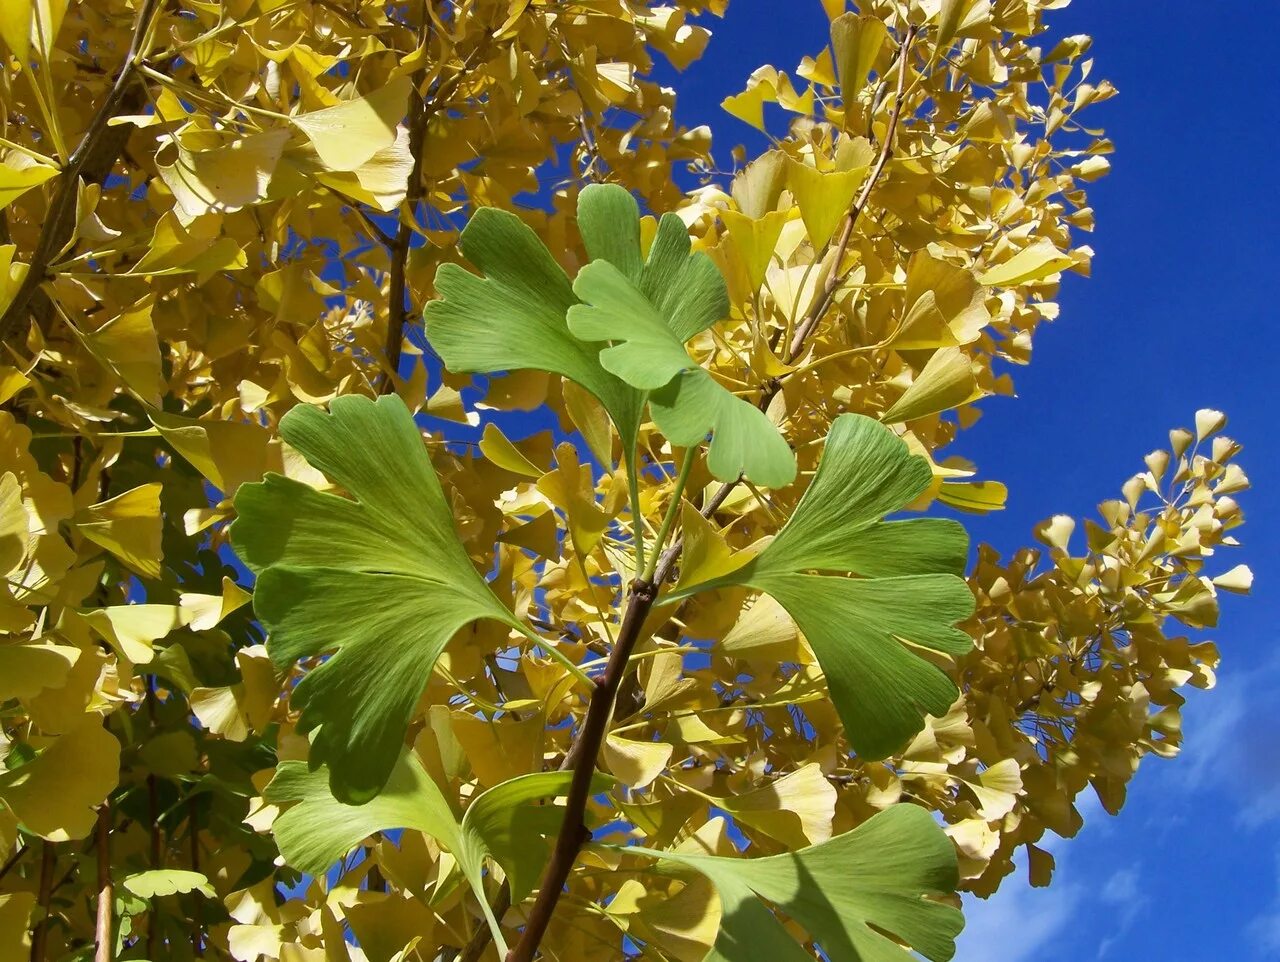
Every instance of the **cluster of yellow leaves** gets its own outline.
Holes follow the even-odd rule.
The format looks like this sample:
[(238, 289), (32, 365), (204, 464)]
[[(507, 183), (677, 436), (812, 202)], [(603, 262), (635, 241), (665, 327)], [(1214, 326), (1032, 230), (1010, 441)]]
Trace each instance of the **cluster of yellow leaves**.
[[(710, 39), (700, 13), (724, 14), (725, 0), (480, 0), (388, 6), (379, 0), (3, 0), (0, 84), (0, 570), (0, 946), (36, 944), (53, 960), (93, 942), (94, 822), (109, 830), (121, 947), (170, 958), (215, 957), (387, 962), (464, 949), (484, 923), (449, 854), (421, 833), (369, 840), (365, 856), (276, 900), (276, 882), (292, 883), (270, 834), (280, 808), (261, 799), (278, 762), (308, 757), (288, 696), (305, 665), (280, 678), (251, 619), (245, 574), (225, 565), (225, 527), (235, 489), (274, 470), (319, 486), (325, 482), (275, 435), (290, 407), (394, 389), (415, 412), (471, 426), (494, 411), (549, 411), (583, 443), (557, 443), (549, 431), (513, 441), (489, 422), (478, 445), (456, 445), (449, 429), (428, 438), (462, 539), (512, 610), (535, 613), (575, 662), (603, 661), (614, 639), (620, 593), (633, 576), (626, 476), (600, 472), (617, 445), (600, 405), (576, 386), (533, 371), (474, 381), (441, 372), (412, 335), (439, 263), (457, 260), (457, 231), (480, 205), (515, 209), (571, 272), (586, 259), (572, 214), (585, 182), (621, 182), (655, 213), (676, 210), (729, 279), (733, 315), (690, 346), (722, 385), (765, 406), (797, 452), (802, 481), (774, 496), (741, 484), (708, 520), (696, 510), (719, 486), (695, 468), (681, 519), (685, 584), (727, 569), (781, 525), (811, 477), (832, 419), (850, 410), (883, 420), (935, 465), (930, 501), (981, 512), (1002, 506), (1005, 489), (941, 450), (978, 417), (979, 398), (1013, 394), (1007, 365), (1025, 364), (1064, 271), (1088, 272), (1086, 183), (1106, 171), (1110, 144), (1079, 115), (1114, 92), (1092, 76), (1087, 37), (1040, 43), (1050, 0), (823, 1), (832, 19), (830, 41), (790, 74), (762, 66), (724, 108), (777, 139), (727, 183), (711, 175), (710, 130), (679, 125), (674, 92), (649, 77), (657, 55), (685, 68)], [(649, 847), (732, 854), (744, 838), (761, 855), (825, 841), (900, 800), (929, 806), (948, 822), (971, 890), (992, 892), (1026, 844), (1035, 882), (1047, 881), (1052, 859), (1035, 843), (1079, 829), (1074, 800), (1090, 784), (1114, 811), (1141, 756), (1177, 751), (1179, 686), (1211, 684), (1215, 650), (1164, 633), (1169, 618), (1196, 629), (1214, 623), (1217, 590), (1247, 589), (1247, 572), (1201, 570), (1241, 517), (1232, 496), (1246, 484), (1209, 413), (1072, 540), (1073, 521), (1056, 517), (1038, 533), (1048, 552), (978, 553), (973, 656), (951, 665), (963, 697), (893, 760), (869, 765), (849, 755), (814, 656), (789, 616), (769, 597), (728, 589), (652, 617), (628, 674), (599, 763), (625, 787), (620, 813), (592, 803), (598, 822), (620, 820)], [(413, 721), (413, 747), (429, 775), (460, 810), (481, 790), (560, 763), (587, 699), (560, 665), (482, 622), (445, 651)], [(702, 881), (641, 879), (601, 852), (589, 852), (570, 881), (570, 898), (547, 939), (564, 958), (621, 958), (624, 932), (657, 958), (700, 960), (716, 935), (716, 893)], [(653, 533), (674, 488), (662, 440), (646, 425), (640, 515)], [(196, 873), (159, 891), (136, 880), (154, 870)], [(681, 167), (707, 175), (692, 194), (676, 186)]]

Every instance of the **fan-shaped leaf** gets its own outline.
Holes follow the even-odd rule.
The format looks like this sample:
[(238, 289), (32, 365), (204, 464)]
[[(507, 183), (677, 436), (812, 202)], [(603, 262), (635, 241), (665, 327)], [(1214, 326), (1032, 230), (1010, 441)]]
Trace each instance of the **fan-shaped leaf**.
[(739, 859), (672, 851), (639, 850), (649, 855), (699, 872), (711, 881), (720, 896), (722, 913), (719, 935), (706, 962), (803, 962), (812, 956), (797, 944), (764, 903), (772, 904), (805, 929), (827, 958), (850, 962), (909, 962), (914, 952), (936, 962), (951, 958), (964, 921), (959, 910), (933, 900), (953, 893), (959, 880), (954, 846), (924, 809), (901, 804), (878, 814), (852, 831), (800, 851), (761, 858)]
[(348, 804), (368, 800), (383, 787), (401, 750), (407, 726), (439, 654), (456, 631), (483, 617), (525, 630), (476, 572), (455, 534), (451, 513), (411, 416), (400, 398), (343, 396), (332, 401), (329, 415), (310, 407), (296, 407), (281, 420), (280, 435), (355, 500), (321, 492), (281, 475), (269, 474), (263, 482), (240, 486), (235, 502), (239, 517), (232, 528), (232, 542), (241, 558), (258, 576), (253, 606), (270, 635), (267, 649), (276, 665), (284, 668), (299, 658), (333, 651), (331, 658), (309, 672), (293, 692), (292, 703), (303, 710), (299, 729), (316, 732), (311, 749), (312, 765), (328, 765), (334, 795)]
[[(852, 748), (866, 758), (882, 758), (895, 751), (922, 727), (925, 713), (942, 716), (959, 692), (943, 671), (902, 643), (951, 655), (961, 654), (970, 648), (969, 636), (952, 626), (973, 613), (973, 596), (957, 574), (964, 569), (968, 539), (958, 522), (931, 519), (885, 522), (883, 516), (915, 500), (930, 485), (931, 473), (927, 460), (909, 453), (905, 443), (884, 426), (860, 415), (843, 415), (833, 423), (816, 477), (785, 527), (759, 555), (727, 575), (674, 592), (668, 600), (677, 600), (704, 590), (732, 585), (752, 586), (769, 594), (792, 615), (817, 655)], [(812, 572), (837, 572), (862, 576), (855, 578)]]

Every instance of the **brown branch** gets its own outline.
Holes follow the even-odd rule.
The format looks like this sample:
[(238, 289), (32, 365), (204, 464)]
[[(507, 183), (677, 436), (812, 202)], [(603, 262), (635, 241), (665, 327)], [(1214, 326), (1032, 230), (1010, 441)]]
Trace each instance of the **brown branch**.
[[(161, 827), (159, 823), (159, 807), (158, 782), (154, 773), (148, 773), (146, 779), (149, 831), (149, 852), (151, 869), (162, 869), (163, 853), (163, 843)], [(157, 959), (156, 951), (159, 932), (159, 913), (160, 903), (159, 896), (153, 896), (148, 912), (146, 943), (146, 959)], [(146, 696), (146, 708), (152, 730), (156, 728), (156, 708), (155, 675), (148, 677)]]
[(15, 851), (11, 855), (0, 868), (0, 880), (2, 880), (22, 858), (29, 849), (29, 845), (24, 843)]
[[(190, 837), (190, 855), (191, 871), (200, 873), (200, 859), (197, 796), (192, 794), (188, 799), (188, 830)], [(193, 901), (192, 932), (193, 953), (197, 958), (204, 955), (202, 935), (203, 924), (201, 899), (197, 894)]]
[(46, 214), (41, 232), (31, 256), (27, 273), (8, 307), (0, 318), (0, 341), (7, 341), (16, 333), (40, 286), (47, 277), (50, 264), (68, 242), (74, 229), (80, 178), (90, 166), (99, 167), (103, 162), (102, 144), (109, 142), (122, 150), (124, 134), (114, 133), (108, 122), (121, 113), (159, 0), (144, 0), (135, 24), (133, 36), (124, 62), (111, 89), (92, 119), (79, 144), (68, 159), (61, 178), (60, 185)]
[[(468, 76), (475, 58), (483, 52), (492, 38), (491, 33), (465, 57), (460, 69), (449, 80), (439, 84), (428, 99), (417, 90), (425, 80), (427, 71), (425, 66), (412, 74), (413, 84), (408, 111), (409, 150), (414, 162), (406, 193), (409, 219), (401, 214), (395, 236), (390, 238), (373, 224), (368, 222), (388, 249), (390, 258), (388, 302), (388, 326), (384, 350), (388, 368), (380, 387), (380, 394), (393, 394), (403, 347), (404, 331), (413, 312), (406, 307), (407, 285), (407, 261), (415, 228), (416, 210), (425, 194), (422, 172), (426, 135), (430, 117), (446, 105), (463, 80)], [(424, 0), (423, 22), (420, 28), (420, 39), (424, 44), (429, 36), (432, 19), (427, 6), (432, 0)]]
[[(418, 207), (424, 193), (422, 174), (424, 148), (429, 116), (427, 105), (419, 88), (426, 78), (426, 67), (414, 71), (408, 109), (408, 128), (409, 148), (413, 164), (406, 193), (407, 215), (402, 214), (397, 225), (397, 230), (389, 249), (390, 261), (388, 304), (388, 325), (385, 345), (386, 369), (380, 391), (383, 395), (394, 393), (402, 353), (405, 327), (409, 320), (409, 310), (406, 305), (407, 289), (407, 264)], [(424, 34), (431, 18), (424, 9), (423, 30)]]
[(52, 883), (55, 861), (55, 848), (52, 842), (45, 840), (42, 844), (42, 853), (38, 889), (38, 903), (41, 913), (32, 933), (30, 956), (31, 962), (44, 962), (50, 921), (49, 914), (53, 887)]
[(655, 573), (654, 581), (638, 580), (632, 583), (627, 606), (617, 639), (603, 675), (598, 678), (590, 697), (586, 718), (570, 753), (574, 760), (573, 775), (567, 799), (563, 821), (549, 864), (540, 884), (536, 899), (519, 942), (508, 954), (506, 962), (531, 962), (543, 937), (580, 849), (592, 836), (583, 821), (596, 761), (612, 713), (614, 701), (623, 678), (626, 666), (657, 594), (656, 586), (670, 572), (670, 567)]
[(885, 135), (876, 164), (846, 217), (830, 273), (824, 282), (822, 294), (796, 329), (788, 351), (787, 362), (791, 363), (799, 356), (807, 339), (831, 305), (837, 291), (847, 278), (849, 273), (841, 274), (839, 268), (847, 252), (856, 223), (869, 202), (870, 196), (893, 153), (896, 133), (903, 108), (910, 47), (916, 37), (918, 28), (913, 24), (907, 30), (903, 38), (898, 57), (899, 74), (896, 95)]
[(95, 934), (95, 962), (112, 962), (113, 952), (113, 905), (114, 897), (110, 858), (111, 807), (108, 799), (99, 808), (96, 828), (97, 872), (98, 889)]

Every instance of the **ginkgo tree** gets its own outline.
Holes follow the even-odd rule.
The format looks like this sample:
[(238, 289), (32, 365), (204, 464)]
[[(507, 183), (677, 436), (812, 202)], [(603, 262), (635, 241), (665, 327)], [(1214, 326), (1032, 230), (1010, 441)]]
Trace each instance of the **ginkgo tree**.
[(962, 456), (983, 399), (1009, 395), (1065, 272), (1088, 273), (1089, 182), (1106, 173), (1111, 145), (1084, 113), (1115, 90), (1094, 76), (1088, 37), (1049, 38), (1057, 0), (821, 0), (831, 27), (793, 71), (747, 65), (718, 135), (753, 125), (772, 145), (758, 156), (711, 147), (711, 129), (687, 126), (657, 61), (685, 70), (703, 51), (728, 0), (413, 0), (6, 0), (0, 7), (0, 719), (0, 959), (195, 959), (368, 962), (576, 959), (888, 961), (953, 956), (964, 897), (1053, 877), (1045, 835), (1074, 836), (1084, 791), (1114, 814), (1143, 758), (1178, 754), (1184, 688), (1213, 686), (1219, 593), (1249, 590), (1249, 568), (1216, 557), (1235, 542), (1247, 480), (1221, 413), (1203, 409), (1087, 520), (1054, 514), (1009, 556), (970, 542), (954, 513), (999, 511), (1007, 491)]

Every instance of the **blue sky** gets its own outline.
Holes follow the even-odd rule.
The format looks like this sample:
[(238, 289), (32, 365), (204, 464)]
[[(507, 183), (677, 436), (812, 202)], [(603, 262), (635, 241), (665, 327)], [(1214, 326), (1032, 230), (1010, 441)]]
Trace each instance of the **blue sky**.
[[(1014, 372), (1020, 398), (986, 401), (983, 418), (955, 448), (1011, 488), (1007, 511), (970, 525), (974, 535), (1006, 551), (1029, 542), (1032, 525), (1053, 513), (1088, 514), (1141, 467), (1142, 454), (1165, 443), (1168, 428), (1190, 424), (1197, 407), (1216, 407), (1230, 414), (1229, 434), (1246, 445), (1241, 461), (1257, 489), (1242, 499), (1249, 520), (1228, 566), (1244, 560), (1256, 573), (1254, 598), (1226, 598), (1218, 639), (1225, 660), (1218, 689), (1195, 694), (1185, 713), (1185, 752), (1175, 761), (1148, 760), (1134, 782), (1126, 810), (1116, 819), (1085, 804), (1086, 827), (1077, 839), (1054, 846), (1060, 869), (1050, 890), (1031, 890), (1017, 876), (993, 899), (968, 905), (969, 930), (960, 943), (959, 962), (1262, 959), (1280, 958), (1280, 744), (1264, 725), (1280, 698), (1280, 651), (1275, 650), (1277, 607), (1271, 587), (1280, 575), (1280, 439), (1269, 419), (1275, 360), (1276, 310), (1268, 293), (1277, 274), (1280, 195), (1275, 176), (1276, 123), (1269, 113), (1280, 90), (1271, 46), (1280, 28), (1280, 3), (1258, 0), (1235, 7), (1229, 17), (1192, 0), (1081, 0), (1051, 16), (1055, 35), (1094, 35), (1095, 74), (1115, 81), (1122, 95), (1091, 113), (1117, 144), (1112, 175), (1091, 187), (1099, 227), (1090, 242), (1097, 252), (1092, 279), (1069, 278), (1061, 295), (1062, 318), (1038, 332), (1033, 365)], [(687, 124), (712, 123), (722, 165), (737, 141), (760, 149), (751, 132), (717, 107), (762, 62), (789, 70), (823, 44), (827, 25), (818, 0), (734, 0), (704, 59), (678, 80), (678, 117)]]

